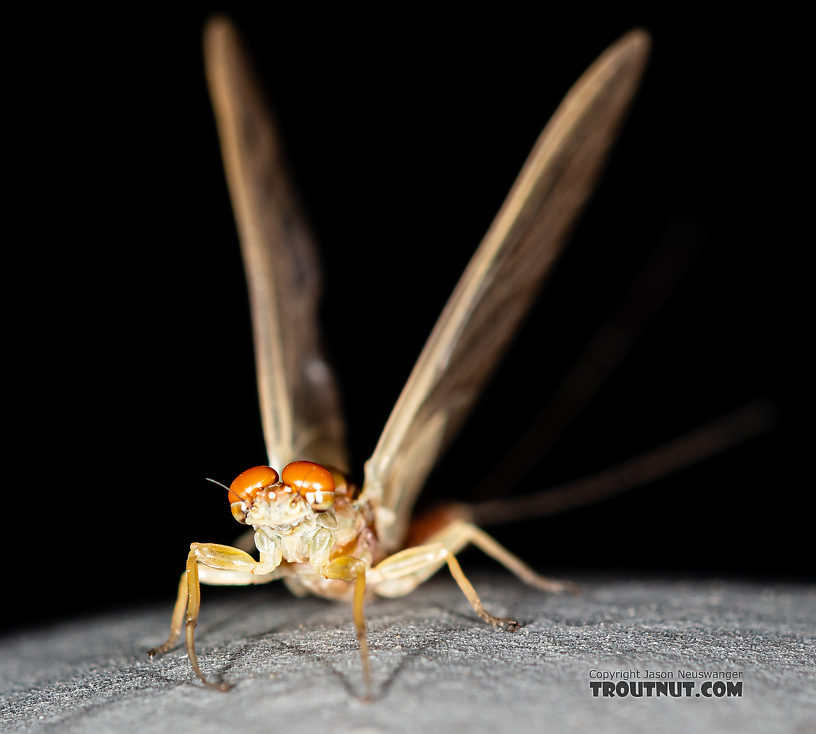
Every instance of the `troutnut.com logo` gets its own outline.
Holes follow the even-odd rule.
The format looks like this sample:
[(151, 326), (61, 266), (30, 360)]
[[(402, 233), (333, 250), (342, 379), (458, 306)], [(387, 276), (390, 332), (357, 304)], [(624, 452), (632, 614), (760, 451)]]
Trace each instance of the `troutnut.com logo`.
[(732, 698), (743, 697), (743, 671), (710, 671), (688, 670), (665, 671), (643, 670), (625, 670), (605, 671), (593, 669), (589, 671), (589, 687), (593, 697), (644, 698), (675, 697)]

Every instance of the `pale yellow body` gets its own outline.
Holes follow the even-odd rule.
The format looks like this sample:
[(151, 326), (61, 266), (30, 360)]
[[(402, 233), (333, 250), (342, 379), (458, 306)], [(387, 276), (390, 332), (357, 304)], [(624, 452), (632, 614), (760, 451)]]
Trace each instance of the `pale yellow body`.
[(151, 655), (165, 652), (177, 642), (186, 618), (187, 651), (194, 671), (207, 685), (223, 690), (228, 686), (210, 682), (199, 668), (194, 649), (194, 631), (200, 607), (200, 583), (215, 585), (254, 585), (282, 579), (295, 594), (302, 595), (309, 593), (340, 600), (351, 598), (366, 683), (370, 687), (368, 652), (363, 606), (367, 591), (386, 597), (407, 595), (445, 564), (479, 616), (489, 623), (514, 629), (518, 626), (514, 620), (495, 617), (486, 611), (454, 555), (471, 542), (504, 565), (527, 583), (544, 590), (560, 592), (567, 588), (567, 584), (542, 577), (474, 525), (459, 519), (450, 521), (424, 543), (382, 558), (377, 537), (371, 523), (372, 509), (367, 502), (355, 502), (342, 498), (326, 511), (314, 511), (303, 497), (287, 490), (279, 490), (257, 501), (248, 509), (242, 504), (241, 513), (254, 530), (254, 543), (259, 555), (259, 561), (240, 548), (210, 543), (192, 543), (186, 568), (182, 576), (169, 638), (164, 644), (151, 651)]
[[(432, 530), (400, 551), (410, 530), (412, 507), (434, 464), (462, 424), (553, 265), (603, 163), (642, 73), (649, 47), (648, 35), (636, 29), (609, 48), (576, 83), (536, 142), (525, 165), (433, 329), (365, 467), (365, 479), (358, 499), (345, 493), (330, 507), (319, 498), (314, 510), (304, 498), (275, 484), (231, 507), (237, 519), (253, 527), (258, 560), (241, 548), (209, 543), (192, 543), (180, 585), (169, 639), (151, 653), (170, 650), (185, 627), (187, 652), (196, 675), (209, 686), (223, 690), (228, 686), (210, 682), (199, 668), (194, 649), (194, 630), (200, 609), (200, 584), (251, 585), (282, 578), (296, 594), (313, 593), (332, 598), (351, 598), (366, 682), (370, 690), (369, 659), (363, 608), (367, 592), (389, 597), (406, 595), (445, 564), (479, 616), (491, 624), (515, 629), (517, 623), (488, 614), (454, 556), (471, 542), (533, 586), (559, 592), (566, 586), (540, 576), (462, 516), (438, 515)], [(280, 470), (295, 458), (331, 467), (348, 467), (338, 391), (322, 353), (316, 320), (321, 280), (310, 237), (283, 166), (279, 137), (235, 32), (226, 20), (214, 19), (204, 35), (207, 73), (247, 274), (253, 322), (262, 423), (270, 465)]]

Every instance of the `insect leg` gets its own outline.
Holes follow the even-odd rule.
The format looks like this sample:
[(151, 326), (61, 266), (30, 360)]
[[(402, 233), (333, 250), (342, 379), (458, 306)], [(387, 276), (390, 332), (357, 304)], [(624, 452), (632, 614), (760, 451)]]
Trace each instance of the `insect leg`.
[(159, 655), (168, 651), (174, 647), (180, 635), (186, 611), (188, 594), (187, 575), (186, 571), (181, 575), (176, 602), (174, 607), (171, 624), (171, 630), (168, 638), (164, 643), (153, 648), (148, 651), (148, 654), (152, 660), (154, 655)]
[[(551, 579), (538, 574), (528, 565), (504, 547), (470, 520), (469, 509), (452, 505), (440, 507), (413, 521), (409, 541), (409, 547), (434, 543), (440, 543), (454, 554), (458, 553), (471, 543), (509, 570), (525, 583), (541, 590), (557, 593), (566, 591), (577, 592), (577, 586), (570, 582)], [(427, 567), (421, 575), (416, 576), (418, 585), (435, 573), (442, 564), (438, 563), (435, 567)], [(407, 589), (404, 593), (408, 593), (412, 589)]]
[(428, 544), (408, 548), (392, 555), (380, 562), (371, 572), (375, 593), (384, 596), (400, 596), (410, 592), (446, 563), (455, 581), (465, 595), (478, 616), (491, 625), (504, 627), (513, 631), (519, 626), (515, 620), (497, 617), (487, 612), (473, 586), (467, 578), (453, 552), (441, 542), (435, 542)]
[(425, 544), (405, 549), (385, 559), (371, 571), (375, 593), (384, 596), (400, 596), (408, 593), (435, 573), (446, 562), (452, 575), (478, 615), (490, 624), (515, 629), (518, 625), (513, 620), (494, 617), (485, 610), (478, 596), (454, 556), (471, 543), (504, 566), (524, 582), (538, 589), (554, 592), (575, 591), (577, 587), (569, 582), (558, 581), (541, 576), (520, 559), (475, 525), (460, 518), (455, 518), (428, 537)]
[(269, 582), (279, 576), (272, 571), (265, 572), (264, 565), (256, 561), (244, 551), (224, 545), (205, 543), (193, 543), (187, 559), (186, 570), (182, 575), (171, 624), (171, 632), (165, 643), (149, 651), (149, 656), (166, 652), (175, 645), (181, 633), (182, 621), (186, 619), (185, 632), (186, 648), (189, 660), (195, 674), (205, 685), (220, 691), (230, 690), (230, 685), (222, 682), (214, 683), (208, 680), (200, 669), (194, 647), (194, 632), (200, 609), (200, 591), (199, 564), (202, 564), (202, 580), (206, 583), (216, 585), (245, 585)]
[(320, 572), (327, 578), (354, 581), (355, 585), (353, 597), (353, 615), (360, 652), (366, 690), (370, 695), (371, 685), (369, 650), (364, 613), (364, 605), (366, 585), (366, 576), (367, 566), (362, 560), (349, 556), (343, 556), (334, 560)]
[(458, 520), (446, 529), (456, 540), (462, 548), (470, 542), (486, 554), (501, 564), (525, 583), (538, 589), (555, 593), (561, 593), (565, 591), (576, 593), (579, 589), (574, 583), (550, 578), (540, 575), (523, 561), (501, 545), (490, 535), (473, 524)]

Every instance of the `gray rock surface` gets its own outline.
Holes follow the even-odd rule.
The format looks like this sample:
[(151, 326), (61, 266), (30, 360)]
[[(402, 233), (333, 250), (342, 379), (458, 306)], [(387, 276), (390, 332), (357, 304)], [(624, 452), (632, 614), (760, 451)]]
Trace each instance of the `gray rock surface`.
[[(77, 620), (0, 639), (2, 726), (13, 731), (106, 732), (275, 732), (295, 728), (299, 732), (514, 732), (816, 732), (816, 587), (811, 585), (580, 577), (581, 595), (560, 597), (534, 592), (502, 573), (475, 575), (475, 584), (491, 612), (517, 617), (525, 626), (513, 634), (481, 624), (451, 580), (441, 575), (405, 599), (376, 601), (367, 605), (375, 699), (366, 704), (356, 643), (347, 606), (316, 599), (295, 599), (282, 589), (265, 587), (231, 590), (205, 588), (197, 648), (204, 670), (236, 684), (228, 694), (208, 690), (194, 678), (182, 649), (150, 662), (144, 651), (165, 637), (172, 604)], [(674, 674), (670, 681), (692, 680), (691, 696), (593, 697), (592, 675), (634, 670), (645, 683), (647, 671)], [(679, 671), (741, 673), (742, 696), (698, 697), (707, 678), (679, 679)]]

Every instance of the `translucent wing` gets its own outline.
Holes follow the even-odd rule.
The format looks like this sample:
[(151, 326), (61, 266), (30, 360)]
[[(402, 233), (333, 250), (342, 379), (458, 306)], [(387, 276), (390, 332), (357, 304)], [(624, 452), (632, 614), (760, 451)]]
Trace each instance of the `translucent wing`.
[(574, 85), (536, 143), (519, 176), (438, 320), (391, 414), (375, 450), (365, 467), (364, 497), (373, 501), (377, 509), (377, 530), (387, 551), (401, 546), (415, 499), (439, 454), (454, 435), (498, 361), (555, 260), (572, 225), (591, 190), (639, 80), (648, 54), (649, 39), (645, 31), (632, 31), (607, 50)]
[(250, 295), (262, 422), (270, 464), (279, 470), (292, 459), (309, 459), (347, 470), (348, 466), (337, 390), (329, 367), (320, 350), (316, 314), (320, 288), (320, 274), (311, 237), (303, 221), (283, 164), (280, 144), (273, 121), (234, 29), (225, 19), (212, 20), (205, 31), (205, 56), (208, 82), (217, 121), (227, 179), (239, 232)]

